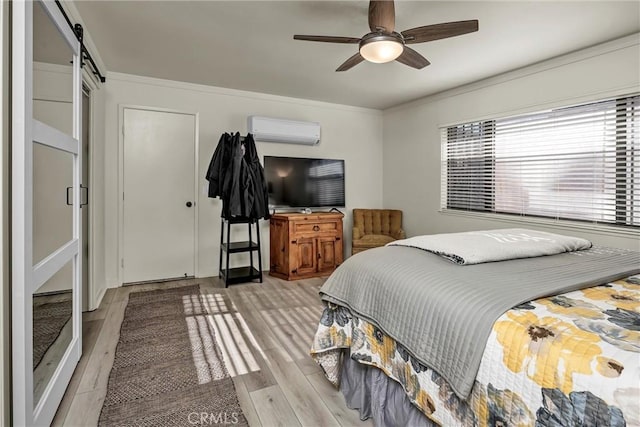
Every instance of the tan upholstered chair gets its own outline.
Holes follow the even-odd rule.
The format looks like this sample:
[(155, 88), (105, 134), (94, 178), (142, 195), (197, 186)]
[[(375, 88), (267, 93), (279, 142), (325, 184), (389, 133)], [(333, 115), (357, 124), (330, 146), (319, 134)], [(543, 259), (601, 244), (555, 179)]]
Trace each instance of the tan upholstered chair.
[(378, 209), (353, 209), (353, 218), (352, 255), (368, 249), (383, 246), (388, 243), (398, 239), (405, 239), (405, 233), (402, 229), (402, 211), (398, 210)]

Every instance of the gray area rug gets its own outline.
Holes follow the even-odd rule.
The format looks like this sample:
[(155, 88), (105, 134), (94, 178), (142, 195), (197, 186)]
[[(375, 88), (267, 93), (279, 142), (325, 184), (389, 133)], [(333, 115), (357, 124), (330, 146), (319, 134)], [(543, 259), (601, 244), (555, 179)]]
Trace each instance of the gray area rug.
[(139, 426), (248, 425), (240, 406), (233, 382), (225, 366), (199, 290), (198, 285), (171, 289), (131, 293), (122, 324), (113, 367), (110, 374), (107, 392), (99, 420), (99, 426)]
[(34, 295), (33, 300), (33, 367), (34, 369), (39, 365), (47, 351), (56, 340), (67, 322), (71, 319), (72, 313), (72, 294), (68, 292), (68, 295), (41, 295), (43, 296)]

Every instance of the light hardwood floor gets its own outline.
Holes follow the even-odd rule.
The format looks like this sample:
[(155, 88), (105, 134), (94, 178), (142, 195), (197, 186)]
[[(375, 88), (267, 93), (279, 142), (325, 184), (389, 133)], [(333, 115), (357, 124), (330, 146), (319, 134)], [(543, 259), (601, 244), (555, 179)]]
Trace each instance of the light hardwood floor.
[(122, 287), (108, 290), (99, 308), (83, 315), (83, 355), (77, 367), (53, 422), (53, 426), (96, 426), (106, 392), (108, 379), (128, 298), (130, 292), (199, 284), (216, 330), (216, 338), (221, 349), (228, 369), (233, 378), (242, 409), (251, 426), (372, 426), (371, 421), (360, 421), (357, 411), (346, 408), (343, 396), (331, 386), (308, 353), (322, 309), (318, 290), (325, 279), (311, 279), (289, 282), (277, 279), (264, 274), (264, 283), (232, 285), (226, 289), (218, 278), (193, 279)]

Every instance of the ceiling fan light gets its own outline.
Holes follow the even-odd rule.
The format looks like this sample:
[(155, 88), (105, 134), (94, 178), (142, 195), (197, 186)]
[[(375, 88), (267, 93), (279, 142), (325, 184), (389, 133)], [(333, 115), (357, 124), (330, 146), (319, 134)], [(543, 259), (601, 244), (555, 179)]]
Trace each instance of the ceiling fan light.
[(367, 61), (375, 63), (384, 63), (393, 61), (402, 54), (404, 47), (401, 43), (395, 40), (381, 40), (377, 41), (372, 41), (367, 43), (363, 43), (360, 48), (360, 53)]

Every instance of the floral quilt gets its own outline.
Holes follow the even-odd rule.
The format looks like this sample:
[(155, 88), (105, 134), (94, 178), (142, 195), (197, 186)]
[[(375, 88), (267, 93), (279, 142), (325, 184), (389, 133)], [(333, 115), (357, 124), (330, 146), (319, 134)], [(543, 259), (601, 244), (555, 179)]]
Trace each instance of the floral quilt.
[(470, 397), (466, 401), (458, 398), (439, 374), (417, 362), (400, 343), (385, 334), (374, 324), (359, 318), (344, 307), (326, 304), (312, 346), (311, 355), (323, 369), (327, 378), (337, 387), (339, 381), (341, 353), (347, 348), (352, 358), (361, 363), (375, 366), (402, 385), (410, 401), (435, 423), (445, 426), (640, 426), (640, 275), (611, 283), (528, 302), (506, 312), (494, 323)]

